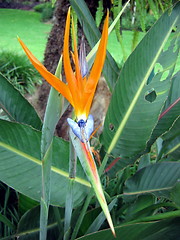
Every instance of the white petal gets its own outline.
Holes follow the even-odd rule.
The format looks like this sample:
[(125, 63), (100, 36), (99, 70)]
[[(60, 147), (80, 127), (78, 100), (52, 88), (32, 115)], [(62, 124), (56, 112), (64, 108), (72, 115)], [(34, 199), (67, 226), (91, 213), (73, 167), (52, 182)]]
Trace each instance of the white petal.
[(80, 128), (77, 123), (78, 122), (76, 122), (73, 120), (69, 118), (67, 118), (67, 121), (73, 132), (78, 138), (82, 141)]
[(94, 128), (94, 119), (92, 115), (89, 115), (86, 123), (85, 130), (87, 139), (88, 141), (90, 137), (93, 132)]

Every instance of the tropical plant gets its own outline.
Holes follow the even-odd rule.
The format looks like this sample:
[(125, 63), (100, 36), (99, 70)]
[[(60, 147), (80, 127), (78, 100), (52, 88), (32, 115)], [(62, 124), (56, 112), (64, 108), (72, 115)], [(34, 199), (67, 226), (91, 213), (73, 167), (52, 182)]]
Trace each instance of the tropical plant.
[[(123, 37), (122, 30), (124, 29), (133, 31), (132, 46), (132, 51), (133, 51), (138, 42), (139, 32), (140, 31), (147, 32), (150, 28), (160, 16), (161, 14), (169, 8), (172, 7), (172, 1), (166, 1), (168, 0), (163, 1), (155, 0), (133, 0), (128, 2), (128, 8), (121, 17), (115, 27), (115, 30), (117, 38), (121, 46), (123, 54), (123, 58), (124, 62), (127, 58), (127, 54), (123, 43)], [(113, 0), (112, 3), (112, 7), (111, 9), (112, 11), (114, 19), (122, 8), (122, 0)]]
[(29, 94), (31, 94), (35, 92), (36, 88), (36, 86), (41, 84), (41, 81), (40, 76), (38, 73), (27, 60), (24, 56), (11, 51), (5, 51), (5, 50), (0, 52), (0, 71), (18, 90), (23, 94), (31, 93)]
[[(44, 122), (42, 123), (35, 110), (4, 77), (0, 75), (0, 98), (1, 106), (8, 116), (9, 120), (0, 120), (0, 180), (17, 191), (23, 202), (27, 202), (32, 199), (37, 200), (24, 208), (24, 213), (18, 224), (17, 230), (12, 229), (11, 239), (17, 237), (21, 239), (37, 239), (40, 232), (40, 239), (46, 239), (46, 229), (48, 239), (109, 239), (114, 239), (111, 218), (115, 229), (117, 239), (129, 240), (144, 239), (179, 239), (180, 209), (179, 195), (180, 191), (180, 180), (179, 127), (179, 72), (174, 72), (179, 52), (179, 20), (180, 2), (164, 13), (147, 33), (126, 61), (120, 71), (114, 59), (107, 53), (103, 73), (112, 95), (101, 136), (95, 135), (89, 141), (88, 137), (92, 131), (92, 119), (89, 115), (89, 106), (94, 94), (94, 86), (97, 82), (97, 69), (98, 75), (102, 68), (107, 36), (107, 18), (105, 22), (101, 40), (98, 48), (96, 44), (100, 38), (100, 34), (92, 17), (84, 1), (78, 1), (71, 0), (71, 5), (75, 11), (91, 47), (92, 51), (87, 58), (92, 66), (92, 57), (97, 49), (97, 55), (89, 76), (85, 82), (80, 81), (88, 73), (83, 71), (81, 66), (85, 67), (85, 59), (81, 58), (79, 66), (76, 44), (72, 54), (75, 64), (75, 76), (70, 66), (68, 48), (70, 16), (65, 29), (64, 64), (68, 85), (60, 81), (61, 75), (61, 59), (54, 76), (34, 57), (21, 40), (20, 42), (32, 63), (53, 87), (50, 92)], [(66, 141), (58, 137), (53, 136), (55, 127), (68, 104), (63, 95), (73, 106), (78, 119), (68, 120), (70, 127), (70, 141)], [(102, 161), (98, 171), (103, 187), (103, 192), (100, 184), (89, 142), (93, 148), (94, 155)], [(151, 156), (152, 148), (156, 156)], [(1, 220), (5, 219), (1, 211)], [(72, 81), (76, 81), (78, 85), (74, 85)], [(76, 161), (76, 154), (80, 161)], [(81, 47), (81, 53), (85, 54)], [(10, 223), (4, 220), (4, 224)], [(108, 228), (108, 221), (111, 229)]]

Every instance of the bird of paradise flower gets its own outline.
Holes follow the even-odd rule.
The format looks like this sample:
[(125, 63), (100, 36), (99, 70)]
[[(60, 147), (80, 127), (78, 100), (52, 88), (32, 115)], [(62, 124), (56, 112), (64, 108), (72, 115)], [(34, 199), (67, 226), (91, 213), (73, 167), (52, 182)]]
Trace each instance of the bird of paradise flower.
[[(100, 42), (93, 65), (88, 77), (87, 76), (86, 62), (83, 58), (79, 60), (76, 40), (74, 28), (74, 24), (72, 22), (72, 31), (73, 37), (74, 53), (72, 53), (72, 57), (75, 65), (75, 73), (73, 72), (70, 60), (69, 47), (70, 16), (70, 8), (67, 15), (66, 24), (64, 37), (63, 56), (63, 60), (64, 68), (67, 84), (63, 82), (58, 78), (46, 69), (41, 62), (39, 62), (26, 46), (20, 38), (18, 38), (19, 41), (26, 54), (33, 65), (47, 82), (67, 99), (74, 108), (75, 111), (76, 121), (69, 118), (68, 121), (72, 131), (78, 138), (74, 143), (75, 149), (78, 144), (81, 148), (81, 153), (77, 152), (78, 157), (82, 160), (81, 162), (88, 178), (89, 178), (98, 200), (103, 210), (113, 234), (115, 235), (115, 231), (102, 188), (100, 180), (96, 166), (90, 147), (89, 142), (89, 138), (93, 131), (93, 117), (89, 115), (90, 109), (97, 85), (99, 79), (101, 74), (105, 59), (106, 55), (106, 50), (108, 35), (108, 30), (109, 12), (107, 12), (107, 16), (105, 20), (103, 28), (102, 35)], [(82, 47), (80, 55), (84, 55), (83, 49)]]

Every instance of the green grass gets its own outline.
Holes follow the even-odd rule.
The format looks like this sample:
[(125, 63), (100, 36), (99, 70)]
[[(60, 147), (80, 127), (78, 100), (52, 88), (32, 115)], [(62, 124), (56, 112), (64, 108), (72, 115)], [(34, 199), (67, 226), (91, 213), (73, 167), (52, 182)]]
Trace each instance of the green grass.
[[(0, 9), (0, 48), (5, 49), (12, 50), (24, 54), (17, 40), (17, 36), (19, 36), (38, 59), (41, 61), (43, 60), (43, 55), (47, 39), (49, 33), (51, 28), (51, 24), (45, 24), (40, 21), (41, 16), (39, 13), (31, 11), (16, 10), (10, 9)], [(121, 47), (117, 40), (116, 36), (113, 31), (109, 37), (108, 45), (108, 49), (119, 64), (121, 63), (122, 59), (122, 52)], [(126, 50), (127, 57), (131, 53), (132, 39), (132, 31), (123, 31), (123, 43)], [(139, 40), (142, 38), (143, 34), (140, 34)]]
[[(123, 59), (123, 54), (122, 49), (119, 42), (118, 41), (114, 30), (110, 35), (108, 39), (108, 49), (111, 54), (115, 60), (116, 60), (118, 64), (122, 64), (121, 63)], [(131, 54), (132, 50), (133, 34), (133, 32), (131, 31), (126, 30), (122, 32), (122, 42), (125, 50), (126, 56), (127, 57)], [(137, 42), (138, 42), (143, 38), (144, 34), (145, 33), (139, 32), (138, 33), (138, 37)]]
[[(6, 50), (4, 49), (15, 51), (24, 54), (17, 40), (18, 35), (25, 43), (28, 47), (39, 60), (42, 61), (48, 35), (52, 26), (51, 24), (46, 24), (40, 21), (41, 17), (40, 13), (29, 11), (18, 10), (10, 9), (0, 9), (0, 46), (1, 50)], [(120, 45), (116, 37), (115, 32), (112, 32), (109, 37), (108, 44), (108, 49), (118, 64), (121, 64), (123, 57), (122, 50)], [(132, 50), (132, 46), (133, 32), (131, 31), (123, 31), (123, 43), (125, 50), (127, 58)], [(145, 33), (139, 32), (138, 37), (138, 42), (141, 40)], [(179, 57), (176, 67), (176, 69), (180, 69), (180, 59)]]
[(45, 24), (40, 21), (41, 16), (40, 13), (35, 12), (31, 11), (16, 10), (12, 9), (0, 9), (0, 46), (1, 50), (9, 50), (24, 54), (22, 49), (17, 39), (18, 35), (25, 43), (28, 47), (39, 60), (42, 61), (48, 35), (51, 29), (52, 24)]

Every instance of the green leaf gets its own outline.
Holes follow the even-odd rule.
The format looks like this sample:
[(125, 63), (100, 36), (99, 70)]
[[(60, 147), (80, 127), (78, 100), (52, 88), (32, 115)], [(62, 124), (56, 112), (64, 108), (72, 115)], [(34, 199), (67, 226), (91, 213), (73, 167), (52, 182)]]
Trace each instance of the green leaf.
[(169, 154), (171, 158), (175, 160), (179, 160), (180, 158), (180, 137), (175, 138), (173, 141), (171, 141), (169, 145), (168, 144), (169, 149), (167, 153), (168, 156)]
[[(76, 12), (77, 15), (82, 27), (83, 27), (83, 31), (89, 43), (91, 48), (93, 48), (100, 38), (100, 33), (90, 12), (84, 0), (80, 0), (76, 1), (74, 0), (70, 0), (70, 2), (72, 6)], [(111, 90), (113, 89), (118, 77), (119, 73), (119, 69), (116, 62), (115, 61), (111, 56), (109, 52), (107, 52), (106, 61), (105, 61), (103, 73), (105, 77), (107, 82), (110, 89)]]
[(0, 75), (0, 106), (8, 116), (10, 120), (30, 125), (36, 129), (40, 130), (42, 126), (41, 120), (40, 119), (35, 110), (32, 106), (21, 94), (17, 89), (15, 89), (13, 85), (1, 74)]
[(178, 162), (161, 162), (163, 163), (159, 163), (151, 165), (137, 171), (135, 175), (126, 181), (124, 190), (123, 195), (127, 201), (132, 196), (138, 196), (136, 195), (151, 193), (156, 195), (157, 196), (162, 196), (170, 198), (169, 193), (175, 185), (180, 177), (180, 163)]
[(100, 207), (99, 206), (96, 208), (94, 208), (86, 211), (85, 215), (83, 219), (83, 221), (80, 227), (79, 234), (80, 235), (85, 235), (85, 234), (89, 227), (94, 221), (97, 217), (102, 211)]
[(15, 230), (15, 225), (13, 225), (13, 224), (7, 217), (0, 213), (0, 222), (3, 223), (10, 228), (10, 229)]
[(172, 189), (171, 193), (171, 197), (172, 201), (176, 204), (176, 207), (177, 205), (180, 210), (180, 182), (179, 180), (173, 189)]
[(142, 0), (137, 0), (136, 3), (137, 10), (140, 20), (141, 28), (144, 33), (146, 30), (146, 25), (145, 27), (147, 13), (146, 12), (145, 2)]
[[(37, 206), (24, 214), (20, 220), (18, 224), (18, 228), (17, 233), (13, 236), (11, 237), (17, 237), (21, 240), (35, 240), (39, 239), (39, 230), (40, 232), (39, 223), (39, 219), (40, 215), (39, 214), (40, 210), (39, 206)], [(47, 227), (47, 239), (58, 239), (59, 234), (57, 224), (55, 217), (53, 213), (53, 207), (50, 207), (49, 212), (48, 222)], [(10, 238), (13, 239), (15, 238)]]
[(66, 197), (65, 213), (64, 226), (64, 239), (68, 239), (69, 237), (70, 232), (71, 228), (71, 222), (73, 207), (73, 192), (74, 182), (74, 178), (70, 178), (67, 186), (68, 189)]
[[(170, 141), (167, 140), (163, 142), (162, 146), (162, 150), (161, 151), (165, 156), (170, 155), (171, 159), (178, 160), (180, 159), (180, 136), (177, 136), (177, 137)], [(177, 130), (178, 130), (179, 133), (179, 130), (180, 124)]]
[(103, 16), (103, 1), (101, 0), (99, 0), (98, 4), (98, 8), (97, 8), (95, 20), (96, 24), (96, 25), (98, 28), (102, 20)]
[(165, 156), (169, 155), (169, 156), (175, 160), (179, 160), (180, 158), (180, 117), (178, 117), (178, 118), (174, 123), (171, 129), (164, 135), (163, 134), (162, 140), (163, 138), (162, 146), (161, 150), (158, 156), (158, 159), (160, 159), (162, 155)]
[[(86, 233), (87, 234), (92, 233), (90, 232), (95, 232), (99, 230), (101, 226), (104, 222), (106, 220), (105, 216), (103, 212), (101, 212), (96, 218), (93, 222), (89, 227)], [(114, 199), (108, 206), (109, 211), (111, 211), (117, 202), (117, 199)]]
[[(167, 240), (171, 240), (178, 239), (180, 234), (180, 227), (179, 229), (180, 219), (178, 218), (174, 218), (176, 219), (168, 220), (156, 221), (152, 222), (142, 223), (128, 224), (124, 226), (118, 226), (115, 228), (117, 237), (116, 239), (129, 240), (161, 240), (159, 239)], [(115, 239), (109, 229), (105, 230), (103, 230), (92, 234), (86, 235), (77, 239), (78, 240), (95, 240), (93, 239), (100, 240), (113, 240)]]
[(159, 17), (159, 6), (156, 4), (155, 3), (153, 0), (148, 0), (149, 6), (151, 10), (153, 13), (153, 14), (157, 20)]
[[(42, 158), (43, 158), (51, 143), (54, 135), (55, 128), (60, 118), (64, 112), (67, 107), (69, 103), (64, 98), (61, 94), (52, 87), (51, 88), (50, 93), (48, 99), (45, 115), (43, 125), (42, 131), (41, 148), (41, 154)], [(62, 66), (62, 56), (59, 60), (59, 61), (55, 74), (56, 77), (60, 77), (61, 76)]]
[[(169, 75), (164, 78), (164, 72), (167, 70), (162, 67), (162, 71), (159, 72), (155, 70), (158, 62), (163, 67), (162, 57), (164, 54), (162, 51), (168, 38), (169, 37), (174, 26), (177, 24), (179, 17), (180, 4), (177, 4), (169, 17), (168, 12), (162, 15), (162, 16), (146, 35), (125, 63), (120, 75), (114, 91), (111, 100), (105, 121), (104, 129), (102, 137), (102, 141), (108, 154), (112, 153), (114, 156), (127, 157), (131, 157), (138, 154), (145, 149), (146, 143), (150, 137), (152, 130), (156, 124), (164, 102), (167, 97), (170, 86), (170, 78), (172, 74), (172, 69), (174, 69), (177, 53), (175, 55), (171, 54), (174, 57), (171, 59), (174, 63), (169, 70)], [(170, 47), (171, 52), (174, 47)]]
[[(55, 128), (59, 120), (65, 109), (64, 106), (64, 96), (60, 95), (58, 91), (51, 87), (50, 93), (48, 99), (45, 115), (42, 129), (41, 142), (41, 149), (42, 171), (42, 195), (41, 204), (40, 225), (40, 240), (42, 240), (46, 239), (47, 230), (46, 228), (48, 217), (48, 212), (50, 197), (51, 179), (51, 175), (52, 153), (52, 144)], [(61, 76), (62, 62), (62, 57), (61, 55), (55, 74), (57, 77)]]
[(152, 133), (151, 139), (150, 139), (148, 143), (148, 147), (149, 147), (154, 143), (157, 138), (163, 134), (168, 131), (171, 131), (172, 126), (176, 120), (179, 116), (180, 112), (180, 91), (179, 93), (180, 85), (180, 72), (179, 72), (175, 74), (172, 79), (171, 89), (170, 90), (169, 95), (165, 103), (165, 105), (160, 115), (158, 123)]
[(22, 215), (29, 210), (38, 205), (40, 204), (36, 201), (22, 194), (19, 194), (18, 203), (18, 209), (21, 215)]
[(150, 153), (146, 154), (142, 156), (141, 157), (139, 160), (138, 169), (139, 171), (142, 167), (143, 168), (151, 164), (151, 162)]
[[(30, 127), (2, 120), (0, 120), (0, 180), (25, 195), (35, 200), (40, 201), (41, 195), (41, 172), (40, 149), (41, 132), (35, 130)], [(52, 151), (51, 184), (51, 195), (50, 204), (60, 206), (64, 206), (65, 202), (67, 189), (66, 186), (68, 183), (68, 161), (69, 143), (59, 138), (54, 137), (53, 142)], [(75, 178), (74, 189), (74, 202), (75, 206), (81, 203), (86, 195), (89, 191), (90, 185), (85, 176), (80, 164), (77, 164), (77, 177)]]
[(155, 199), (153, 195), (147, 194), (146, 195), (142, 195), (138, 196), (138, 197), (134, 203), (130, 203), (130, 204), (127, 209), (127, 211), (125, 217), (125, 222), (130, 221), (134, 219), (136, 219), (140, 217), (143, 217), (151, 215), (153, 213), (154, 209), (149, 209), (145, 211), (141, 211), (146, 208), (147, 208), (152, 205), (155, 201)]

